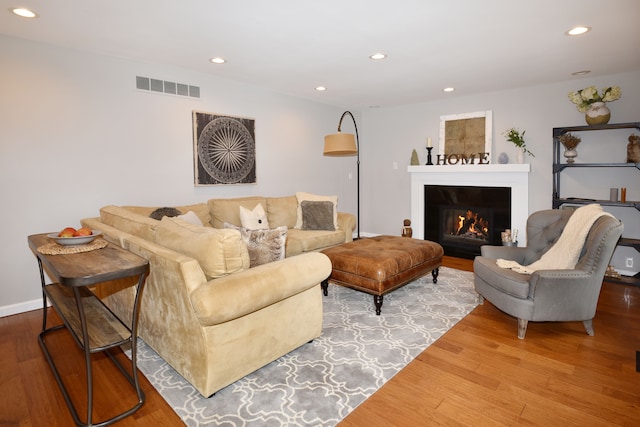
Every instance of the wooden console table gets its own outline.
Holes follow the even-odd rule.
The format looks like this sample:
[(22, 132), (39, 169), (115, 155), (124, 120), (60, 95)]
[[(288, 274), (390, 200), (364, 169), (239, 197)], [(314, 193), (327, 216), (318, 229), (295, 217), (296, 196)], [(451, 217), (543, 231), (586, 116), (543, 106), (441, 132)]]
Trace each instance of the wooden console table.
[[(82, 253), (51, 255), (45, 255), (38, 252), (38, 248), (49, 242), (46, 233), (28, 236), (28, 244), (37, 259), (40, 273), (43, 296), (43, 325), (38, 340), (76, 424), (80, 426), (105, 426), (115, 422), (137, 411), (144, 404), (145, 396), (138, 383), (137, 358), (137, 322), (142, 293), (149, 268), (148, 261), (111, 243), (104, 248)], [(103, 351), (113, 361), (135, 390), (137, 397), (137, 403), (126, 411), (98, 423), (92, 423), (93, 409), (93, 379), (90, 354)], [(87, 389), (87, 407), (86, 422), (81, 421), (46, 345), (45, 337), (48, 333), (66, 327), (85, 354), (85, 362)], [(137, 288), (130, 328), (110, 310), (87, 287), (109, 281), (133, 276), (138, 276)], [(111, 353), (110, 349), (127, 343), (131, 344), (132, 375), (130, 375)], [(47, 328), (47, 298), (61, 318), (64, 324)], [(44, 271), (58, 283), (46, 284)]]

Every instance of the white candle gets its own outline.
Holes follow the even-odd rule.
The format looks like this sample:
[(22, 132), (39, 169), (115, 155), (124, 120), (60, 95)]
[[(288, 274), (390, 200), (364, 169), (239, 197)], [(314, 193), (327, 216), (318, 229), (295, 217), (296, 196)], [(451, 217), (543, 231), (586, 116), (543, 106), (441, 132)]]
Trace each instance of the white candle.
[(427, 147), (430, 147), (428, 148), (432, 147), (432, 141), (431, 137), (428, 137), (427, 140)]

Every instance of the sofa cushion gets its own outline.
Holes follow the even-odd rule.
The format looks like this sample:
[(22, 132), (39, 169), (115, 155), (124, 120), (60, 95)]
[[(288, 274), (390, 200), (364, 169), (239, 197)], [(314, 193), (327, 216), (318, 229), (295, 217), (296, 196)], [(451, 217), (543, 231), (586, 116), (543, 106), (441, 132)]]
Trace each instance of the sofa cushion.
[(242, 225), (240, 217), (240, 206), (253, 210), (258, 203), (260, 203), (264, 206), (266, 206), (266, 199), (263, 197), (254, 196), (252, 197), (225, 199), (210, 199), (207, 203), (209, 207), (211, 218), (211, 223), (213, 227), (221, 229), (224, 228), (224, 223), (226, 222), (241, 227)]
[(297, 220), (297, 212), (298, 202), (296, 196), (292, 195), (293, 196), (275, 197), (266, 198), (267, 204), (266, 208), (269, 221), (271, 227), (286, 226), (289, 228), (294, 228)]
[(285, 245), (287, 237), (287, 227), (281, 226), (274, 229), (260, 230), (252, 230), (242, 227), (236, 227), (234, 224), (224, 223), (225, 228), (238, 230), (241, 234), (243, 240), (246, 244), (250, 260), (250, 267), (253, 267), (275, 261), (280, 260), (285, 258)]
[[(197, 203), (197, 204), (178, 206), (173, 207), (177, 209), (183, 213), (185, 213), (189, 211), (193, 211), (200, 219), (204, 226), (210, 226), (211, 220), (209, 210), (209, 206), (205, 203)], [(126, 209), (134, 213), (146, 216), (148, 217), (152, 212), (158, 208), (157, 206), (122, 206), (122, 208)]]
[(208, 280), (247, 269), (250, 264), (248, 251), (246, 246), (237, 230), (223, 229), (196, 226), (178, 218), (164, 217), (158, 225), (156, 233), (156, 243), (196, 259), (199, 263)]
[[(304, 230), (290, 229), (288, 233), (287, 240), (298, 241), (302, 248), (302, 252), (314, 251), (339, 244), (344, 243), (345, 241), (345, 232), (341, 230), (329, 231)], [(293, 241), (292, 244), (296, 244)]]
[(301, 202), (302, 217), (303, 218), (301, 230), (319, 230), (334, 231), (335, 229), (333, 218), (333, 203), (329, 201), (310, 201), (306, 200)]
[(267, 216), (265, 211), (261, 203), (258, 203), (252, 211), (242, 206), (239, 207), (240, 211), (240, 215), (241, 223), (242, 227), (251, 230), (261, 230), (270, 229), (269, 224)]
[(333, 206), (333, 215), (334, 229), (338, 229), (337, 214), (337, 210), (338, 196), (328, 196), (316, 195), (308, 193), (301, 192), (297, 192), (296, 197), (298, 202), (297, 211), (297, 218), (295, 228), (302, 229), (302, 208), (301, 203), (304, 201), (328, 201), (332, 202)]
[(154, 208), (151, 208), (145, 212), (135, 211), (129, 208), (119, 206), (109, 205), (100, 209), (100, 218), (103, 223), (122, 231), (151, 241), (155, 241), (155, 237), (156, 229), (159, 223), (158, 221), (149, 217), (149, 215)]

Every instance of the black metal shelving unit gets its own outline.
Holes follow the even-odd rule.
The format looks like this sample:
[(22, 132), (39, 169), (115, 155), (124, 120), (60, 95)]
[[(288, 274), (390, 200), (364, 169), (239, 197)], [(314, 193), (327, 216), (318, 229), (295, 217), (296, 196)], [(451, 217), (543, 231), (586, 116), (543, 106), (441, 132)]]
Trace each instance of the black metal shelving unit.
[[(634, 208), (640, 212), (640, 201), (616, 201), (569, 197), (565, 198), (561, 197), (561, 175), (564, 170), (576, 168), (636, 168), (640, 173), (640, 163), (612, 163), (608, 162), (600, 163), (561, 163), (561, 144), (559, 137), (570, 132), (600, 131), (604, 130), (625, 129), (634, 129), (640, 131), (640, 122), (632, 122), (628, 123), (611, 124), (588, 126), (570, 126), (553, 128), (553, 194), (552, 204), (553, 208), (558, 208), (564, 204), (582, 204), (597, 203), (603, 206), (624, 207)], [(607, 281), (640, 286), (640, 272), (633, 277), (623, 276), (619, 279), (607, 278)], [(633, 247), (635, 250), (640, 252), (640, 239), (621, 238), (617, 246)]]

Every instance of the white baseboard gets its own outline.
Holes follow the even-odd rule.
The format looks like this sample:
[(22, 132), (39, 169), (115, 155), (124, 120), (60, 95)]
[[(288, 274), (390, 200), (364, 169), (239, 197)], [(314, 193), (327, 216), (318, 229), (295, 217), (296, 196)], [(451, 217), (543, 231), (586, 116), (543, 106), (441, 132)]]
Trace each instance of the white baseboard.
[(42, 308), (42, 299), (35, 299), (37, 300), (28, 301), (16, 304), (8, 305), (0, 307), (0, 317), (4, 317), (22, 313), (35, 310)]
[(617, 272), (622, 275), (625, 276), (633, 276), (638, 273), (637, 272), (628, 270), (617, 269)]

